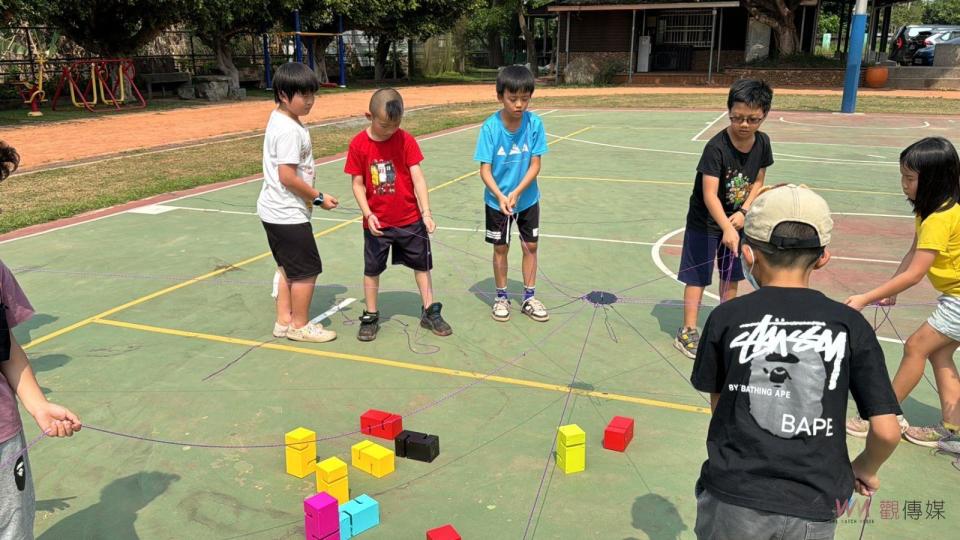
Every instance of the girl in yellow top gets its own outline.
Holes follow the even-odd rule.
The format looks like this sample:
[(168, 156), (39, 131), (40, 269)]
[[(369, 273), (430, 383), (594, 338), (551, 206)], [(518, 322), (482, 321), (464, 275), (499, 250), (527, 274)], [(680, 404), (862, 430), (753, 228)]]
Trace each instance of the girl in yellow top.
[[(882, 285), (866, 293), (849, 297), (845, 303), (859, 310), (872, 303), (884, 306), (895, 305), (897, 294), (919, 283), (925, 275), (941, 294), (937, 308), (925, 323), (909, 337), (904, 346), (903, 359), (892, 382), (898, 401), (902, 403), (919, 382), (923, 374), (926, 360), (930, 360), (934, 370), (943, 418), (941, 425), (922, 427), (910, 427), (901, 420), (905, 438), (919, 445), (960, 452), (960, 378), (952, 356), (960, 344), (960, 203), (960, 159), (954, 146), (943, 137), (928, 137), (911, 145), (900, 154), (901, 185), (914, 210), (916, 231), (914, 241), (892, 278)], [(866, 437), (869, 423), (855, 416), (845, 424), (850, 435)]]

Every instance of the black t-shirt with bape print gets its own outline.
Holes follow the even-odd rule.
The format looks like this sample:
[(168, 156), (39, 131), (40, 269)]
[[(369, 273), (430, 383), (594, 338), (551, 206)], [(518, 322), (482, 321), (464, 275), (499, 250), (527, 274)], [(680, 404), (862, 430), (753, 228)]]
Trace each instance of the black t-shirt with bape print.
[(756, 131), (753, 148), (747, 153), (740, 152), (733, 144), (726, 129), (710, 139), (705, 147), (698, 165), (694, 189), (691, 195), (687, 220), (687, 228), (719, 235), (723, 232), (714, 220), (704, 202), (703, 195), (703, 176), (707, 175), (719, 178), (718, 195), (727, 216), (732, 215), (743, 204), (750, 192), (750, 188), (761, 170), (775, 163), (769, 138), (764, 132)]
[(707, 434), (707, 461), (703, 464), (699, 484), (717, 498), (727, 503), (756, 510), (820, 521), (833, 520), (853, 492), (854, 480), (844, 429), (850, 394), (862, 418), (901, 412), (885, 366), (884, 356), (873, 329), (859, 312), (808, 288), (762, 287), (753, 293), (722, 303), (711, 312), (700, 340), (690, 382), (699, 391), (720, 394)]

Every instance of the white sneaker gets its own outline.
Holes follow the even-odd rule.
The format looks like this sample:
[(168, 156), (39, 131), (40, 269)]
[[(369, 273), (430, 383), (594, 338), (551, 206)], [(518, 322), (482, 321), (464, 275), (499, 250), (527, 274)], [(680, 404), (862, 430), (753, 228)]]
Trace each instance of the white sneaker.
[(276, 321), (274, 327), (272, 335), (277, 338), (281, 338), (286, 337), (287, 332), (289, 328), (289, 325), (283, 325), (277, 322)]
[(328, 342), (336, 339), (337, 333), (331, 330), (324, 329), (322, 325), (318, 324), (309, 324), (301, 328), (294, 328), (291, 324), (286, 333), (286, 338), (295, 341), (322, 343)]
[(505, 297), (497, 297), (493, 305), (492, 314), (493, 319), (502, 322), (507, 322), (510, 318), (510, 300)]
[(538, 322), (545, 322), (549, 320), (549, 316), (544, 304), (534, 297), (532, 297), (523, 302), (522, 307), (522, 312), (527, 315), (532, 319)]

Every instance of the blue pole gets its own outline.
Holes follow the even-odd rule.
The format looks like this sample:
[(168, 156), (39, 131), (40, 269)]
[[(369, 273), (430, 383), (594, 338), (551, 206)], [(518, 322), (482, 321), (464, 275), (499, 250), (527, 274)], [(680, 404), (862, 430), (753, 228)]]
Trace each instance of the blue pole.
[(866, 27), (866, 16), (867, 0), (857, 0), (848, 38), (847, 62), (844, 83), (844, 89), (841, 108), (841, 113), (854, 113), (856, 108), (857, 91), (859, 85), (860, 73), (864, 44), (864, 35)]
[(314, 69), (314, 49), (316, 41), (315, 39), (310, 39), (307, 43), (308, 64), (311, 69)]
[(338, 42), (338, 53), (339, 75), (339, 85), (342, 89), (346, 87), (346, 77), (345, 54), (345, 46), (343, 37), (344, 27), (344, 23), (342, 15), (338, 17), (338, 34), (337, 38)]
[(272, 65), (268, 43), (268, 36), (265, 32), (262, 36), (264, 67), (264, 78), (266, 89), (268, 90), (272, 89)]
[(294, 20), (294, 29), (295, 33), (294, 37), (295, 47), (295, 56), (296, 62), (303, 62), (303, 57), (301, 45), (301, 38), (300, 34), (301, 30), (299, 10), (293, 10)]

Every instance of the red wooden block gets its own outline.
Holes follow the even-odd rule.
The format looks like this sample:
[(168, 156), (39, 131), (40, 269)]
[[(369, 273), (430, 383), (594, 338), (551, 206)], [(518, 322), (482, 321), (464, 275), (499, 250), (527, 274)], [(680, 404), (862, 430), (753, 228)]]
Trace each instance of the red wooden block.
[(608, 425), (604, 432), (603, 447), (607, 449), (622, 452), (626, 449), (633, 437), (634, 419), (619, 416), (615, 416)]
[(427, 540), (461, 540), (461, 536), (452, 525), (448, 524), (440, 527), (429, 530), (426, 533)]
[(401, 416), (378, 410), (370, 409), (361, 416), (361, 431), (366, 434), (384, 439), (393, 440), (403, 429)]

